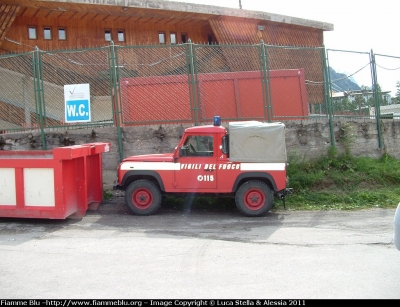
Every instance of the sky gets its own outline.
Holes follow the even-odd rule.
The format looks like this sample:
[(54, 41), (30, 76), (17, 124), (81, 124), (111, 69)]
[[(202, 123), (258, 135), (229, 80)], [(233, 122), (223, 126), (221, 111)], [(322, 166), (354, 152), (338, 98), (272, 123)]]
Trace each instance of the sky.
[[(370, 85), (371, 75), (369, 68), (353, 75), (359, 69), (369, 62), (369, 54), (360, 54), (372, 52), (383, 56), (377, 56), (377, 61), (380, 65), (377, 72), (379, 84), (384, 83), (381, 87), (388, 90), (395, 91), (397, 81), (400, 81), (400, 45), (397, 41), (400, 36), (400, 30), (398, 18), (400, 11), (400, 0), (336, 0), (332, 1), (312, 0), (240, 0), (242, 9), (265, 12), (319, 21), (333, 24), (334, 31), (324, 31), (324, 45), (328, 49), (355, 51), (344, 58), (344, 53), (331, 52), (330, 66), (338, 72), (345, 73), (353, 76), (359, 85)], [(183, 2), (234, 8), (239, 8), (239, 0), (173, 0), (177, 2)]]

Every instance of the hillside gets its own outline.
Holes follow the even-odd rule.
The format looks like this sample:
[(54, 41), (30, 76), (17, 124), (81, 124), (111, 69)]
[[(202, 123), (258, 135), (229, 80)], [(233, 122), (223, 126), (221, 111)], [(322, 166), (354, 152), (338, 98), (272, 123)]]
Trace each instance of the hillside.
[(340, 92), (352, 90), (361, 90), (360, 86), (359, 85), (355, 83), (354, 79), (350, 78), (344, 74), (340, 73), (337, 73), (333, 68), (329, 67), (330, 77), (332, 84), (332, 90), (336, 92)]

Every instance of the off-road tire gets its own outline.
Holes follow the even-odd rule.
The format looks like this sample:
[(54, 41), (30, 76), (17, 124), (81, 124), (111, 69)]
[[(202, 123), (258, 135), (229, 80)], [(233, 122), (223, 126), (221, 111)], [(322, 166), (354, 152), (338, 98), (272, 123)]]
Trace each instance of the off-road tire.
[(128, 187), (125, 192), (125, 197), (126, 203), (129, 208), (133, 214), (138, 215), (149, 215), (153, 214), (158, 210), (160, 206), (162, 201), (162, 197), (161, 192), (158, 186), (152, 182), (148, 180), (143, 179), (132, 182)]
[(273, 202), (273, 195), (269, 186), (263, 182), (256, 180), (251, 180), (242, 184), (237, 191), (235, 195), (235, 200), (237, 209), (243, 214), (247, 216), (255, 217), (264, 215), (272, 208)]

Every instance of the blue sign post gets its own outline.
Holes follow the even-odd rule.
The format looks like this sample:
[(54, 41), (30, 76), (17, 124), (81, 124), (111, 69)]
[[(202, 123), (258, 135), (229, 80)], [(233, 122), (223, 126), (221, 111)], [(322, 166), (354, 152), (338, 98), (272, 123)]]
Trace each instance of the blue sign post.
[(91, 122), (90, 101), (90, 93), (89, 84), (74, 84), (72, 85), (64, 85), (65, 112), (65, 123), (82, 122)]

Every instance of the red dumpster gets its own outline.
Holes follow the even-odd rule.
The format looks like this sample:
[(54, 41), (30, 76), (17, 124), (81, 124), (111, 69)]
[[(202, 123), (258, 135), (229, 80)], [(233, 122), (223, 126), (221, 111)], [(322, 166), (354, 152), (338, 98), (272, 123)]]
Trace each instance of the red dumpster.
[(99, 204), (103, 197), (102, 160), (101, 154), (110, 150), (110, 143), (91, 143), (87, 144), (61, 147), (45, 151), (0, 151), (0, 217), (37, 218), (59, 219), (72, 218), (82, 218), (89, 206)]

